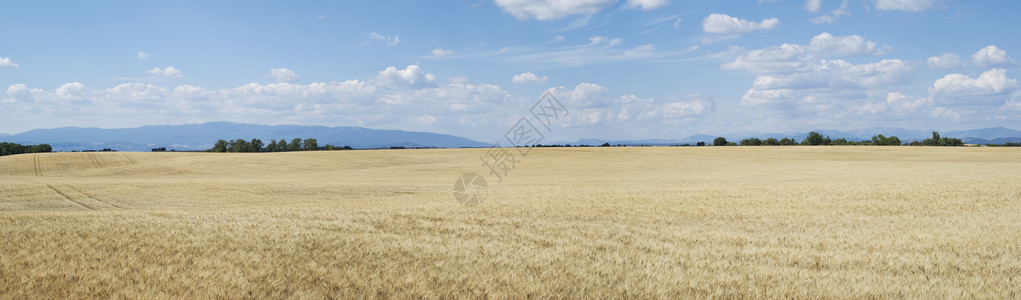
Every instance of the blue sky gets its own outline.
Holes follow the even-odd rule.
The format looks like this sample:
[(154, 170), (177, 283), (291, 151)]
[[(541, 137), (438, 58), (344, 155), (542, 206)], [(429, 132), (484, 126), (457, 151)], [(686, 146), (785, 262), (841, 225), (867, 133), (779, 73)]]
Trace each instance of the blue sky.
[(1021, 52), (1019, 1), (899, 0), (750, 0), (744, 1), (610, 0), (500, 0), (492, 1), (94, 1), (0, 1), (0, 133), (69, 126), (110, 128), (223, 121), (250, 123), (349, 126), (448, 133), (484, 141), (498, 140), (544, 92), (550, 91), (571, 111), (549, 133), (549, 140), (679, 138), (701, 133), (792, 132), (824, 129), (849, 130), (876, 127), (947, 130), (1002, 126), (1021, 129), (1021, 93), (1017, 81), (1019, 68), (1012, 56)]

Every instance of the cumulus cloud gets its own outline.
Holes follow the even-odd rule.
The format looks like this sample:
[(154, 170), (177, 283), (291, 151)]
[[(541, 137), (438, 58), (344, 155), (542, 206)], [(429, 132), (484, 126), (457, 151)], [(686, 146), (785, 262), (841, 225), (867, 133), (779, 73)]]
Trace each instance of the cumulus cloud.
[(866, 63), (854, 63), (841, 59), (827, 57), (877, 53), (876, 44), (857, 35), (845, 36), (834, 36), (828, 33), (816, 35), (808, 44), (787, 44), (745, 51), (732, 61), (721, 65), (723, 70), (743, 70), (756, 75), (750, 87), (741, 98), (740, 105), (754, 108), (765, 107), (792, 114), (809, 115), (816, 113), (858, 112), (863, 113), (893, 112), (892, 107), (911, 106), (903, 103), (918, 100), (899, 97), (889, 98), (888, 94), (893, 89), (908, 83), (914, 78), (915, 71), (911, 64), (898, 59), (887, 59)]
[(563, 103), (571, 111), (565, 122), (573, 127), (595, 128), (602, 134), (619, 129), (626, 131), (628, 136), (633, 137), (636, 131), (644, 131), (651, 127), (660, 127), (664, 124), (691, 124), (715, 112), (716, 108), (716, 101), (712, 96), (696, 94), (680, 97), (669, 97), (663, 100), (639, 97), (635, 95), (623, 95), (615, 97), (609, 95), (609, 90), (604, 87), (591, 83), (581, 83), (572, 89), (558, 87), (547, 90)]
[(452, 56), (454, 54), (453, 51), (440, 48), (434, 48), (429, 54), (433, 57), (439, 58)]
[(706, 33), (729, 34), (742, 34), (758, 30), (769, 30), (774, 28), (779, 25), (779, 20), (775, 18), (764, 19), (759, 22), (755, 22), (737, 18), (724, 14), (713, 13), (705, 18), (703, 22), (703, 29)]
[(806, 10), (810, 12), (816, 13), (820, 12), (822, 4), (822, 0), (807, 0), (803, 7)]
[(986, 68), (993, 67), (1005, 67), (1014, 66), (1015, 62), (1009, 57), (1007, 55), (1005, 51), (993, 45), (990, 45), (978, 51), (971, 56), (973, 63), (978, 66)]
[(150, 55), (144, 52), (140, 51), (139, 50), (136, 54), (138, 60), (143, 61), (147, 59)]
[(875, 43), (871, 41), (867, 41), (862, 36), (854, 35), (837, 37), (825, 32), (812, 38), (809, 47), (810, 51), (834, 54), (839, 55), (847, 55), (875, 53)]
[(942, 70), (962, 68), (962, 67), (966, 66), (966, 62), (962, 61), (960, 56), (956, 54), (952, 53), (944, 53), (943, 55), (930, 57), (927, 60), (927, 66), (932, 69)]
[(156, 77), (177, 78), (184, 77), (183, 72), (177, 69), (172, 66), (168, 66), (167, 68), (163, 69), (157, 67), (146, 71), (146, 73), (152, 74), (152, 76)]
[(513, 76), (512, 82), (516, 83), (523, 83), (527, 84), (538, 83), (544, 83), (548, 81), (548, 78), (545, 76), (537, 76), (536, 74), (529, 72), (525, 72), (527, 73), (523, 73)]
[(942, 8), (944, 6), (937, 0), (875, 0), (875, 8), (884, 11), (897, 10), (913, 12), (917, 12), (922, 11)]
[(868, 97), (861, 92), (867, 90), (880, 90), (909, 82), (914, 76), (913, 69), (901, 60), (887, 59), (877, 62), (857, 65), (841, 60), (821, 60), (809, 70), (787, 74), (773, 74), (757, 76), (749, 90), (742, 97), (741, 105), (746, 106), (772, 106), (789, 105), (819, 108), (826, 108), (843, 99), (864, 99)]
[[(592, 15), (597, 13), (604, 8), (614, 3), (614, 0), (584, 0), (580, 1), (568, 0), (495, 0), (495, 3), (505, 11), (520, 20), (534, 19), (539, 20), (551, 20), (560, 19), (572, 15)], [(640, 2), (648, 2), (655, 4), (661, 1), (637, 1)], [(636, 7), (641, 6), (646, 9), (644, 4), (636, 4)]]
[(747, 51), (731, 62), (723, 64), (721, 68), (728, 70), (744, 70), (756, 73), (789, 73), (809, 70), (827, 62), (821, 57), (835, 55), (848, 55), (877, 53), (875, 43), (856, 35), (846, 36), (834, 36), (828, 33), (822, 33), (812, 38), (808, 45), (792, 44), (785, 44)]
[(684, 118), (699, 116), (702, 116), (714, 112), (716, 108), (716, 102), (714, 98), (708, 95), (692, 94), (676, 100), (663, 103), (662, 108), (663, 117), (667, 119)]
[(644, 10), (651, 10), (667, 6), (669, 4), (669, 0), (628, 0), (626, 6), (631, 9), (637, 8), (639, 7)]
[(859, 111), (876, 114), (877, 113), (889, 113), (900, 114), (912, 112), (916, 110), (920, 107), (928, 103), (928, 99), (924, 97), (916, 97), (905, 95), (900, 92), (889, 92), (884, 102), (867, 103), (857, 110)]
[(418, 65), (410, 65), (402, 70), (393, 67), (389, 67), (379, 72), (376, 80), (380, 83), (382, 87), (393, 88), (423, 88), (435, 86), (435, 76), (430, 73), (425, 73)]
[(976, 102), (994, 103), (1001, 102), (1008, 94), (1017, 90), (1018, 86), (1016, 79), (1006, 77), (1006, 69), (993, 69), (983, 73), (975, 79), (962, 74), (949, 74), (935, 81), (933, 85), (929, 90), (933, 98), (944, 104), (976, 104)]
[(387, 68), (367, 80), (354, 80), (300, 84), (285, 82), (265, 84), (251, 83), (229, 88), (209, 89), (191, 85), (163, 86), (150, 83), (130, 82), (107, 88), (90, 88), (78, 82), (69, 83), (52, 90), (33, 88), (24, 84), (13, 84), (6, 88), (6, 93), (0, 93), (0, 126), (14, 130), (29, 130), (25, 126), (54, 122), (84, 126), (120, 127), (167, 123), (221, 121), (264, 123), (268, 120), (275, 124), (338, 125), (396, 129), (412, 129), (463, 134), (464, 127), (492, 128), (498, 126), (510, 126), (501, 123), (507, 111), (527, 111), (525, 99), (509, 101), (511, 96), (498, 86), (488, 84), (452, 83), (441, 85), (435, 83), (432, 76), (414, 65), (403, 69)]
[(902, 61), (895, 59), (886, 59), (878, 62), (857, 65), (841, 60), (823, 60), (814, 65), (811, 71), (797, 73), (786, 75), (763, 75), (756, 78), (753, 83), (753, 88), (760, 89), (784, 89), (788, 88), (807, 89), (827, 88), (834, 89), (865, 89), (880, 88), (908, 82), (913, 76), (913, 69)]
[(573, 108), (583, 108), (602, 107), (612, 102), (612, 100), (606, 97), (607, 89), (596, 84), (588, 83), (580, 83), (572, 90), (568, 90), (563, 87), (552, 88), (550, 92), (563, 102), (564, 105)]
[(0, 57), (0, 67), (19, 67), (19, 65), (11, 60), (10, 58), (2, 57)]
[(278, 82), (291, 82), (299, 80), (301, 78), (294, 72), (286, 68), (275, 68), (270, 70), (270, 76), (274, 78)]

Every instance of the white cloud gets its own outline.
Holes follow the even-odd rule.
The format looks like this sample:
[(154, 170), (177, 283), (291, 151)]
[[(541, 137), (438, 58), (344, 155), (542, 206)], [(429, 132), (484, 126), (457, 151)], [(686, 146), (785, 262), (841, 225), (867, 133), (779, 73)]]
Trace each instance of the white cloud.
[(934, 108), (931, 112), (932, 118), (942, 118), (959, 119), (961, 115), (957, 111), (953, 109), (942, 106)]
[(942, 8), (944, 6), (937, 0), (875, 0), (875, 7), (879, 10), (887, 11), (892, 10), (897, 10), (913, 12), (917, 12), (922, 11)]
[(888, 93), (885, 101), (865, 104), (857, 110), (861, 112), (874, 113), (884, 113), (903, 114), (913, 112), (922, 106), (928, 103), (928, 98), (920, 97), (916, 97), (905, 95), (900, 92), (892, 92)]
[(514, 76), (512, 80), (514, 83), (524, 83), (528, 84), (535, 83), (544, 83), (548, 81), (548, 78), (545, 76), (540, 77), (531, 72), (522, 73)]
[(55, 95), (62, 98), (67, 99), (78, 99), (82, 98), (85, 87), (82, 83), (78, 82), (71, 82), (73, 83), (68, 83), (61, 86), (55, 90)]
[(820, 88), (837, 89), (867, 89), (882, 88), (894, 85), (907, 83), (913, 76), (913, 69), (902, 61), (895, 59), (887, 59), (877, 62), (857, 65), (841, 60), (823, 60), (814, 65), (810, 71), (796, 73), (788, 75), (763, 75), (756, 78), (753, 83), (753, 88), (760, 89), (816, 89)]
[(151, 74), (156, 77), (160, 77), (179, 78), (184, 76), (182, 72), (172, 66), (168, 66), (167, 68), (163, 69), (156, 67), (145, 72)]
[(270, 70), (270, 76), (274, 78), (278, 82), (291, 82), (299, 80), (301, 78), (294, 72), (286, 68), (275, 68)]
[(927, 60), (927, 66), (932, 69), (944, 70), (961, 68), (966, 66), (966, 62), (962, 61), (960, 56), (956, 54), (952, 53), (944, 53), (943, 55), (930, 57)]
[(19, 67), (19, 65), (11, 60), (10, 58), (0, 57), (0, 67)]
[(432, 76), (416, 66), (409, 66), (405, 69), (387, 68), (371, 79), (299, 84), (285, 82), (268, 84), (252, 83), (230, 88), (210, 89), (189, 85), (163, 86), (148, 83), (130, 82), (103, 89), (91, 89), (75, 81), (51, 90), (32, 88), (24, 84), (15, 84), (8, 87), (5, 94), (0, 94), (0, 126), (14, 130), (27, 130), (38, 124), (114, 127), (130, 127), (151, 124), (178, 124), (182, 122), (226, 121), (252, 123), (352, 126), (392, 129), (410, 129), (466, 135), (478, 139), (484, 130), (465, 131), (464, 128), (493, 128), (513, 125), (502, 123), (508, 111), (526, 112), (533, 99), (510, 99), (510, 95), (498, 86), (487, 84), (451, 83), (442, 85), (436, 84)]
[(973, 63), (978, 66), (986, 68), (993, 67), (1005, 67), (1014, 66), (1015, 62), (1009, 57), (1007, 55), (1005, 51), (993, 45), (990, 45), (978, 51), (971, 56)]
[(574, 108), (580, 108), (601, 107), (612, 102), (604, 96), (608, 89), (598, 85), (590, 83), (579, 83), (573, 90), (567, 91), (561, 87), (554, 89), (554, 95), (559, 95), (559, 99), (563, 101), (566, 106)]
[(903, 94), (899, 92), (892, 92), (888, 94), (886, 103), (891, 109), (899, 111), (912, 111), (920, 107), (928, 102), (928, 99), (923, 97), (914, 97)]
[(727, 70), (744, 70), (756, 73), (790, 73), (810, 70), (818, 66), (827, 64), (821, 57), (829, 55), (847, 55), (877, 53), (875, 43), (856, 35), (846, 36), (834, 36), (828, 33), (823, 33), (814, 37), (808, 45), (786, 44), (748, 51), (737, 57), (734, 61), (723, 64), (721, 68)]
[(551, 93), (571, 111), (566, 122), (570, 127), (594, 128), (597, 135), (604, 135), (619, 129), (632, 139), (637, 131), (644, 131), (650, 128), (662, 128), (664, 124), (670, 125), (685, 124), (697, 124), (702, 118), (711, 114), (716, 111), (716, 101), (711, 96), (695, 94), (681, 97), (669, 97), (665, 100), (657, 100), (650, 98), (643, 98), (633, 95), (622, 95), (615, 98), (609, 96), (607, 88), (591, 83), (582, 83), (571, 89), (560, 87), (552, 88), (546, 91)]
[(430, 73), (425, 73), (418, 65), (410, 65), (403, 70), (396, 69), (395, 67), (389, 67), (379, 72), (376, 80), (381, 83), (381, 87), (394, 88), (423, 88), (435, 86), (435, 76)]
[(806, 10), (813, 13), (817, 13), (821, 11), (822, 1), (820, 0), (807, 0), (803, 7)]
[(597, 13), (604, 8), (614, 3), (614, 0), (495, 0), (496, 4), (519, 20), (526, 20), (531, 18), (538, 20), (551, 20), (560, 19), (572, 15), (592, 15)]
[(716, 103), (714, 98), (710, 96), (697, 94), (692, 94), (678, 100), (664, 103), (661, 110), (665, 119), (683, 118), (706, 115), (715, 111), (716, 107)]
[(1017, 80), (1006, 77), (1006, 69), (993, 69), (982, 73), (978, 78), (972, 78), (962, 74), (949, 74), (940, 79), (936, 80), (933, 85), (929, 90), (932, 97), (942, 103), (947, 104), (963, 103), (966, 104), (979, 104), (984, 103), (988, 104), (1001, 102), (1010, 93), (1018, 89)]
[(797, 71), (806, 70), (816, 58), (808, 55), (808, 51), (805, 46), (794, 44), (782, 44), (782, 45), (753, 50), (747, 52), (739, 56), (733, 61), (722, 65), (721, 68), (727, 70), (744, 70), (756, 73), (788, 73)]
[(780, 24), (777, 18), (772, 18), (764, 19), (760, 22), (755, 22), (737, 18), (724, 14), (713, 13), (705, 18), (703, 22), (703, 30), (707, 33), (730, 34), (742, 34), (757, 30), (769, 30), (774, 28)]
[(136, 53), (138, 60), (143, 61), (147, 59), (150, 55), (144, 52), (140, 51), (139, 51)]
[(756, 108), (771, 108), (783, 113), (801, 116), (825, 114), (837, 119), (838, 113), (863, 112), (867, 113), (894, 112), (891, 107), (912, 106), (904, 103), (918, 100), (895, 97), (891, 99), (887, 96), (893, 89), (909, 83), (914, 77), (914, 69), (911, 64), (897, 59), (884, 59), (876, 62), (855, 64), (845, 60), (825, 58), (829, 56), (877, 53), (876, 44), (857, 35), (843, 36), (834, 36), (828, 33), (816, 35), (807, 45), (787, 44), (746, 51), (732, 61), (721, 65), (723, 70), (743, 70), (757, 75), (749, 88), (741, 98), (740, 106)]
[(866, 54), (875, 52), (875, 43), (871, 41), (867, 41), (862, 36), (855, 35), (836, 37), (828, 33), (822, 33), (812, 38), (809, 47), (810, 51), (843, 55)]
[(837, 9), (832, 11), (831, 15), (824, 15), (820, 16), (810, 19), (810, 22), (817, 25), (822, 23), (831, 24), (835, 22), (839, 17), (844, 16), (851, 15), (847, 8), (848, 4), (848, 0), (843, 0), (841, 6)]
[(396, 46), (400, 41), (399, 36), (393, 35), (395, 36), (385, 35), (379, 34), (375, 32), (371, 32), (365, 35), (368, 41), (358, 46), (363, 46), (373, 42), (378, 42), (383, 44), (388, 47)]
[(670, 1), (668, 0), (627, 0), (627, 7), (631, 9), (640, 7), (644, 10), (651, 10), (667, 6)]
[(431, 56), (436, 58), (447, 57), (454, 55), (453, 51), (440, 48), (434, 48), (430, 53)]

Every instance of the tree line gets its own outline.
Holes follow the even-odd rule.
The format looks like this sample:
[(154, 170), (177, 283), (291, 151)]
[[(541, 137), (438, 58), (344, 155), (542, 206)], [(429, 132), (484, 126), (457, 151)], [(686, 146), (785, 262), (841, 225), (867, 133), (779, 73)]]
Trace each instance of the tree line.
[(771, 137), (764, 140), (757, 138), (747, 138), (742, 140), (738, 143), (728, 141), (723, 137), (717, 137), (713, 142), (713, 146), (786, 146), (803, 145), (807, 146), (828, 145), (869, 145), (892, 146), (906, 145), (919, 146), (964, 146), (962, 139), (955, 138), (941, 137), (938, 132), (932, 132), (932, 137), (921, 141), (914, 141), (910, 143), (902, 143), (898, 137), (894, 136), (875, 135), (869, 140), (860, 141), (848, 140), (844, 138), (832, 139), (829, 137), (813, 131), (808, 134), (800, 143), (791, 138), (786, 138), (778, 139)]
[(259, 139), (256, 138), (249, 141), (244, 139), (226, 140), (221, 139), (217, 141), (211, 149), (205, 150), (208, 152), (278, 152), (301, 151), (334, 150), (351, 150), (351, 146), (335, 146), (328, 144), (320, 148), (315, 138), (308, 138), (304, 139), (298, 138), (294, 138), (289, 142), (285, 139), (276, 140), (272, 139), (269, 143), (265, 143)]
[(19, 154), (28, 153), (41, 153), (52, 152), (52, 147), (48, 144), (29, 145), (25, 145), (14, 143), (4, 142), (0, 142), (0, 156)]

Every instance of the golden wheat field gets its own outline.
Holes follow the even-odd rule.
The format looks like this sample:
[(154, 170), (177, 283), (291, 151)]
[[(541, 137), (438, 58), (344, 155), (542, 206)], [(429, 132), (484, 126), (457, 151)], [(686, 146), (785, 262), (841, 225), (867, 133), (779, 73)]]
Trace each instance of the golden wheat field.
[(844, 298), (879, 297), (944, 298), (1019, 298), (1021, 290), (1021, 150), (1003, 148), (856, 147), (661, 147), (653, 148), (537, 148), (519, 160), (500, 183), (495, 175), (487, 175), (489, 193), (481, 205), (466, 208), (453, 199), (454, 181), (465, 172), (489, 173), (479, 158), (489, 149), (383, 150), (238, 154), (192, 153), (48, 153), (0, 157), (0, 298), (165, 298), (689, 298), (693, 297)]

